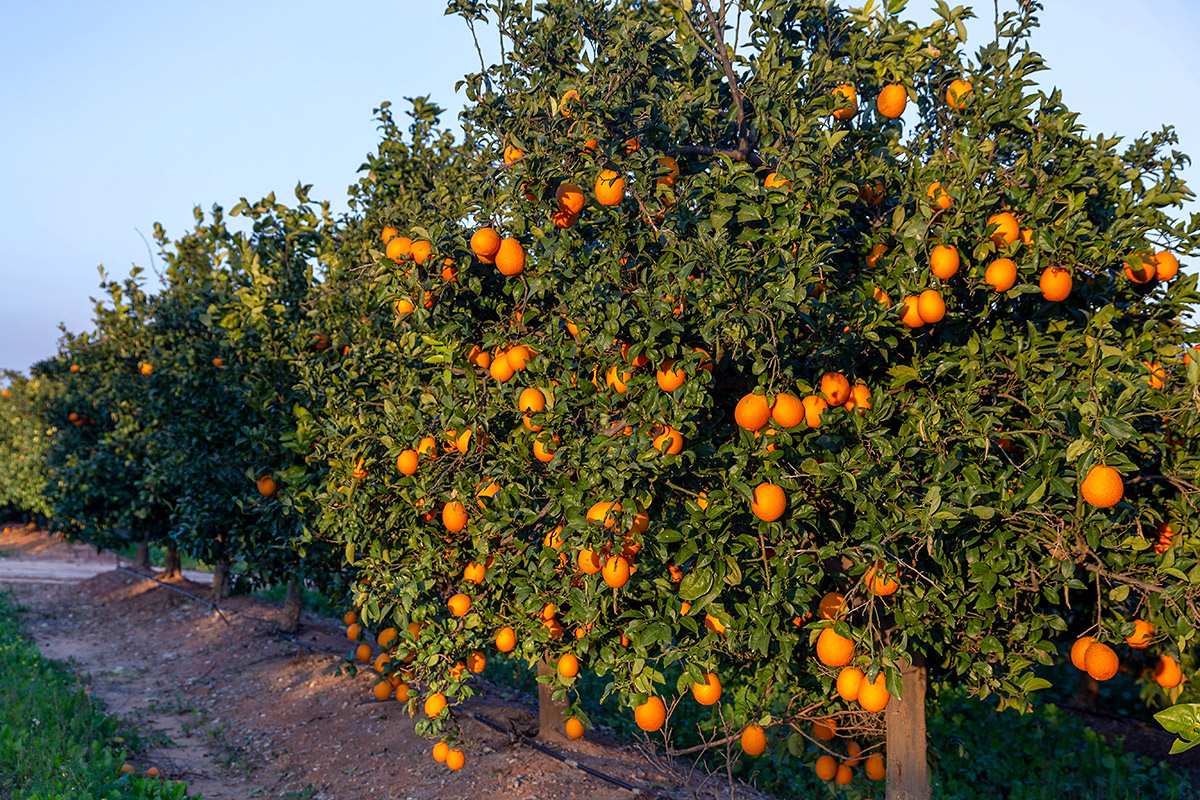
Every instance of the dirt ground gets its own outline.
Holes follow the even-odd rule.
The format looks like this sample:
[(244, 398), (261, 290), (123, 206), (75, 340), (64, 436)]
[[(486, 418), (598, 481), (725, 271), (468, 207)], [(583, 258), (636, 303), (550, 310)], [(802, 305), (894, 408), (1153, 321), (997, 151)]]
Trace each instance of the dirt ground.
[[(223, 618), (206, 606), (152, 582), (115, 569), (115, 557), (82, 545), (71, 545), (29, 528), (14, 528), (0, 537), (0, 584), (8, 584), (25, 607), (25, 626), (47, 657), (73, 661), (79, 674), (88, 676), (88, 690), (113, 713), (129, 721), (153, 746), (135, 765), (143, 769), (156, 765), (165, 777), (183, 781), (207, 800), (232, 800), (258, 796), (330, 800), (369, 798), (431, 800), (504, 797), (508, 800), (765, 797), (747, 788), (702, 781), (653, 762), (634, 748), (589, 733), (583, 740), (555, 748), (569, 758), (638, 787), (636, 793), (613, 785), (517, 742), (470, 717), (474, 713), (519, 729), (536, 729), (536, 708), (490, 689), (459, 712), (467, 757), (466, 767), (453, 774), (430, 757), (431, 742), (414, 734), (413, 722), (395, 701), (380, 703), (371, 698), (372, 679), (365, 673), (353, 678), (335, 674), (340, 660), (278, 637), (273, 629), (278, 608), (249, 597), (234, 597), (222, 604)], [(338, 652), (347, 650), (341, 621), (305, 614), (297, 640), (315, 649)], [(204, 598), (209, 587), (182, 579), (171, 584)]]

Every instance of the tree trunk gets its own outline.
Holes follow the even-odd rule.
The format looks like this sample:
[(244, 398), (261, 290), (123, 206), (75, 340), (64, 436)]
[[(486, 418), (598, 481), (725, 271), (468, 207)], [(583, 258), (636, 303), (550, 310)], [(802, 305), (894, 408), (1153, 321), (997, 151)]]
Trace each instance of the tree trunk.
[(1098, 704), (1099, 688), (1099, 682), (1086, 673), (1082, 673), (1081, 680), (1073, 701), (1075, 705), (1088, 710), (1095, 710)]
[(177, 550), (171, 545), (167, 551), (164, 570), (159, 577), (163, 579), (175, 578), (181, 576), (181, 569), (180, 556)]
[[(564, 728), (567, 703), (554, 700), (552, 696), (554, 684), (538, 682), (539, 724), (538, 739), (545, 741), (568, 741)], [(556, 667), (543, 659), (537, 663), (537, 672), (539, 677), (546, 675), (557, 675)]]
[(931, 796), (927, 765), (927, 741), (925, 717), (925, 704), (927, 676), (923, 658), (916, 656), (913, 663), (900, 661), (902, 681), (902, 698), (892, 697), (885, 711), (886, 731), (886, 800), (929, 800)]
[(229, 582), (228, 574), (229, 570), (229, 564), (227, 560), (223, 559), (218, 559), (214, 564), (212, 577), (211, 602), (218, 603), (224, 599), (228, 594)]
[(148, 531), (142, 534), (142, 539), (138, 542), (133, 566), (138, 569), (151, 570), (150, 553), (150, 537)]
[(303, 585), (300, 579), (294, 574), (288, 580), (286, 595), (280, 617), (279, 630), (285, 633), (294, 633), (298, 628), (300, 616), (303, 605)]

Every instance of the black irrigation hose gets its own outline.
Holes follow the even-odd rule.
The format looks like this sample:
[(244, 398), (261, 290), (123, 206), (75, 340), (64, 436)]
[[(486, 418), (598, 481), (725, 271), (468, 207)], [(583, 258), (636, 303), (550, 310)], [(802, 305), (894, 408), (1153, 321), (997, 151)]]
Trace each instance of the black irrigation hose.
[(536, 742), (529, 739), (523, 735), (506, 729), (501, 726), (477, 713), (472, 712), (471, 716), (477, 720), (494, 729), (507, 735), (514, 736), (519, 742), (527, 745), (568, 765), (613, 784), (619, 787), (635, 793), (641, 790), (623, 781), (582, 764)]
[(115, 569), (145, 580), (153, 582), (212, 608), (226, 625), (230, 625), (229, 621), (224, 615), (219, 607), (215, 604), (165, 582), (118, 565)]

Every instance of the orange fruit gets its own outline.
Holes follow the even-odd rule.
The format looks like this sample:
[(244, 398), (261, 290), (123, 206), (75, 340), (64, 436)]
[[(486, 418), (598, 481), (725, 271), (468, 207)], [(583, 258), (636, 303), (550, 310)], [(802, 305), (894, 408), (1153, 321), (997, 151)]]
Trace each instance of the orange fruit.
[(611, 502), (596, 502), (588, 511), (586, 517), (589, 522), (601, 522), (607, 528), (611, 528), (615, 526), (617, 521), (616, 515), (622, 511), (621, 503)]
[(151, 778), (155, 778), (160, 775), (160, 771), (157, 767), (151, 766), (146, 771), (146, 777)]
[(891, 307), (891, 300), (887, 293), (876, 286), (873, 291), (873, 297), (880, 303), (889, 308)]
[(743, 750), (747, 755), (753, 756), (757, 756), (764, 752), (766, 745), (766, 738), (764, 729), (757, 725), (750, 725), (745, 728), (742, 733), (740, 739), (740, 743)]
[(757, 431), (766, 425), (771, 416), (771, 408), (764, 395), (748, 394), (740, 399), (734, 411), (734, 418), (739, 426), (749, 431)]
[(565, 723), (564, 730), (569, 738), (575, 740), (579, 739), (583, 736), (585, 731), (582, 722), (576, 718), (571, 717)]
[(377, 644), (382, 648), (387, 648), (393, 643), (397, 641), (399, 637), (398, 631), (393, 627), (389, 627), (380, 632), (377, 638)]
[(357, 623), (352, 623), (347, 628), (346, 634), (348, 639), (351, 641), (357, 641), (364, 630), (362, 625)]
[(1154, 670), (1154, 676), (1157, 683), (1164, 688), (1173, 688), (1182, 682), (1182, 672), (1180, 667), (1172, 656), (1168, 655), (1161, 655)]
[(1104, 681), (1113, 677), (1118, 672), (1119, 662), (1117, 656), (1111, 647), (1099, 642), (1094, 642), (1085, 652), (1084, 660), (1087, 673), (1094, 679), (1098, 681)]
[(823, 414), (828, 408), (828, 402), (823, 398), (815, 395), (811, 395), (804, 398), (802, 401), (805, 417), (805, 423), (810, 428), (816, 428), (820, 426)]
[(997, 292), (1009, 291), (1015, 283), (1017, 275), (1016, 265), (1011, 259), (999, 258), (992, 262), (985, 271), (985, 282), (992, 286)]
[(823, 596), (819, 602), (818, 611), (821, 618), (829, 620), (835, 619), (843, 615), (846, 611), (846, 604), (844, 596), (838, 592), (829, 592)]
[(853, 779), (853, 772), (851, 768), (846, 762), (842, 764), (838, 765), (835, 777), (835, 783), (839, 785), (846, 785), (851, 783)]
[(559, 108), (562, 115), (569, 118), (573, 116), (570, 107), (573, 102), (579, 99), (580, 95), (576, 90), (572, 89), (565, 92), (559, 103)]
[(716, 617), (709, 613), (705, 613), (704, 625), (706, 629), (718, 634), (723, 635), (727, 627)]
[(917, 311), (921, 319), (926, 323), (932, 324), (941, 321), (945, 315), (945, 303), (939, 294), (934, 289), (927, 289), (920, 294), (917, 300)]
[(964, 108), (968, 97), (972, 94), (973, 90), (972, 85), (968, 82), (961, 79), (956, 79), (951, 82), (946, 91), (946, 100), (949, 105), (956, 110), (960, 110)]
[(417, 449), (418, 455), (426, 455), (432, 457), (437, 457), (435, 440), (431, 437), (424, 437), (419, 441)]
[(1156, 274), (1156, 267), (1153, 256), (1145, 254), (1137, 254), (1136, 258), (1140, 259), (1140, 263), (1134, 264), (1127, 260), (1124, 265), (1123, 269), (1126, 276), (1135, 283), (1140, 284), (1146, 283), (1155, 278)]
[(605, 168), (599, 175), (596, 181), (594, 191), (597, 202), (609, 207), (618, 205), (624, 199), (625, 179), (617, 171)]
[(1146, 649), (1149, 645), (1152, 637), (1155, 631), (1155, 626), (1141, 619), (1134, 619), (1135, 630), (1125, 640), (1128, 645), (1134, 649)]
[(632, 373), (618, 371), (618, 366), (614, 365), (607, 371), (605, 379), (606, 384), (616, 392), (620, 394), (626, 393), (628, 389), (627, 382), (632, 376)]
[(635, 707), (634, 715), (636, 724), (644, 731), (650, 732), (658, 730), (665, 724), (666, 714), (666, 709), (662, 700), (655, 696), (650, 696), (646, 702)]
[(465, 763), (465, 755), (462, 750), (455, 748), (447, 751), (445, 762), (446, 766), (452, 771), (456, 771), (462, 768)]
[(662, 431), (653, 440), (653, 445), (654, 449), (665, 454), (675, 455), (681, 453), (684, 442), (682, 435), (679, 431), (664, 425)]
[(579, 663), (577, 657), (572, 654), (568, 653), (561, 656), (557, 663), (557, 670), (560, 676), (567, 679), (574, 678), (579, 673)]
[(503, 155), (503, 158), (505, 166), (509, 166), (521, 160), (525, 155), (524, 151), (517, 147), (512, 145), (506, 145)]
[(418, 265), (423, 265), (430, 255), (432, 247), (430, 242), (422, 240), (414, 241), (410, 250), (410, 255)]
[(397, 316), (403, 318), (410, 314), (415, 310), (415, 306), (409, 298), (401, 298), (393, 302), (393, 310)]
[(849, 383), (845, 376), (836, 372), (831, 372), (823, 375), (820, 382), (820, 390), (830, 405), (841, 406), (849, 399), (851, 388)]
[(123, 764), (120, 771), (123, 774), (127, 774), (132, 772), (136, 769), (130, 764)]
[(915, 329), (923, 326), (925, 323), (919, 312), (919, 298), (916, 296), (909, 296), (904, 298), (903, 303), (903, 309), (901, 313), (901, 321), (910, 328)]
[(1166, 374), (1160, 362), (1154, 362), (1142, 361), (1143, 365), (1149, 370), (1149, 374), (1145, 381), (1152, 389), (1160, 390), (1164, 387)]
[(540, 463), (548, 463), (553, 460), (555, 451), (561, 439), (556, 435), (551, 435), (548, 441), (540, 437), (534, 441), (532, 448), (533, 455)]
[(485, 227), (478, 230), (473, 234), (470, 243), (471, 250), (481, 258), (493, 259), (501, 245), (501, 239), (495, 230), (489, 227)]
[(886, 776), (886, 769), (883, 756), (879, 754), (872, 754), (866, 758), (865, 765), (865, 774), (870, 780), (879, 781), (884, 780)]
[(1072, 287), (1072, 278), (1068, 270), (1055, 266), (1049, 266), (1043, 272), (1040, 278), (1039, 283), (1043, 296), (1047, 301), (1058, 302), (1063, 300), (1070, 294)]
[(834, 779), (837, 773), (838, 766), (836, 760), (831, 756), (826, 754), (819, 757), (815, 763), (814, 768), (818, 777), (824, 781), (829, 781)]
[(869, 401), (871, 396), (870, 390), (863, 384), (856, 384), (851, 390), (851, 398), (846, 402), (845, 407), (848, 411), (858, 410), (860, 414), (863, 414), (872, 407)]
[(987, 228), (995, 228), (991, 235), (992, 241), (999, 247), (1004, 247), (1016, 241), (1020, 235), (1020, 227), (1014, 215), (1010, 212), (1001, 212), (990, 216), (987, 221)]
[(385, 255), (397, 263), (410, 255), (412, 244), (412, 240), (407, 237), (401, 237), (397, 236), (389, 241), (385, 248)]
[(411, 475), (415, 474), (418, 468), (418, 455), (416, 451), (411, 449), (406, 449), (401, 452), (397, 458), (397, 468), (403, 475)]
[(355, 624), (358, 620), (358, 615), (356, 611), (351, 610), (346, 613), (343, 618), (343, 622), (347, 625)]
[(463, 617), (470, 609), (472, 604), (470, 597), (463, 593), (457, 593), (449, 599), (447, 605), (452, 615), (456, 617)]
[(836, 680), (836, 691), (841, 698), (849, 703), (857, 699), (861, 683), (865, 676), (861, 669), (853, 666), (846, 666), (841, 669)]
[(778, 188), (790, 191), (791, 187), (791, 181), (775, 172), (771, 172), (765, 177), (764, 184), (764, 188)]
[(1169, 251), (1163, 250), (1155, 254), (1153, 258), (1155, 269), (1155, 277), (1160, 281), (1169, 281), (1176, 275), (1179, 269), (1179, 263), (1176, 257)]
[(954, 246), (938, 245), (933, 250), (930, 257), (930, 264), (931, 270), (936, 277), (945, 280), (956, 274), (960, 266), (961, 260), (957, 250)]
[(371, 660), (372, 652), (371, 648), (369, 644), (363, 643), (358, 646), (355, 651), (355, 658), (361, 662), (367, 662)]
[(602, 568), (600, 557), (597, 553), (584, 547), (580, 552), (577, 558), (577, 563), (579, 568), (583, 573), (591, 575), (600, 572)]
[(373, 688), (373, 694), (377, 701), (385, 701), (391, 698), (393, 693), (393, 688), (390, 682), (386, 680), (376, 682)]
[(666, 360), (656, 372), (657, 382), (660, 388), (664, 391), (672, 393), (684, 383), (687, 374), (681, 369), (674, 369), (675, 360)]
[(890, 699), (890, 694), (886, 687), (886, 678), (882, 671), (876, 675), (874, 681), (863, 680), (859, 686), (858, 701), (860, 706), (867, 712), (876, 712), (883, 711)]
[(933, 181), (927, 189), (926, 195), (930, 201), (942, 209), (948, 209), (953, 203), (953, 199), (944, 189), (940, 181)]
[(465, 567), (463, 573), (463, 578), (464, 582), (478, 584), (482, 583), (486, 575), (486, 565), (475, 562), (471, 562)]
[(455, 265), (452, 257), (446, 257), (442, 265), (441, 275), (443, 279), (449, 282), (457, 282), (458, 271)]
[(515, 372), (507, 358), (505, 351), (497, 351), (496, 357), (491, 360), (489, 371), (490, 376), (502, 384), (512, 378)]
[(605, 583), (611, 587), (616, 588), (620, 588), (626, 584), (630, 575), (630, 566), (628, 561), (623, 556), (618, 555), (614, 556), (610, 556), (606, 561), (602, 570), (602, 577)]
[(516, 642), (515, 632), (511, 627), (505, 626), (498, 631), (495, 638), (495, 643), (498, 651), (506, 653), (514, 649)]
[(814, 737), (822, 741), (831, 741), (835, 738), (837, 729), (836, 721), (832, 718), (814, 720), (812, 731)]
[(884, 572), (881, 564), (877, 564), (870, 567), (863, 578), (870, 591), (879, 596), (889, 596), (899, 589), (899, 583), (892, 577)]
[(505, 358), (514, 371), (520, 371), (526, 368), (526, 362), (534, 357), (535, 353), (528, 347), (524, 345), (516, 345), (505, 351)]
[(434, 745), (433, 750), (433, 756), (434, 760), (440, 763), (444, 763), (450, 746), (444, 741)]
[(277, 490), (277, 485), (273, 478), (269, 475), (259, 477), (256, 481), (256, 487), (260, 494), (265, 497), (273, 496)]
[(520, 274), (525, 267), (526, 254), (521, 244), (515, 239), (510, 237), (502, 240), (495, 255), (495, 264), (498, 270), (505, 276), (514, 276)]
[(782, 393), (775, 396), (775, 401), (770, 410), (771, 419), (782, 428), (790, 428), (798, 426), (803, 420), (803, 405), (799, 399), (790, 394)]
[(694, 683), (692, 686), (692, 692), (695, 700), (700, 704), (706, 706), (712, 705), (718, 702), (722, 693), (722, 689), (720, 681), (717, 675), (711, 672), (704, 674), (704, 683)]
[(908, 98), (906, 89), (898, 84), (890, 84), (881, 90), (877, 98), (876, 105), (881, 116), (890, 119), (898, 118), (904, 112)]
[(780, 486), (770, 483), (762, 483), (753, 489), (753, 498), (751, 504), (752, 513), (761, 520), (771, 522), (778, 520), (786, 510), (787, 502), (784, 491)]
[(1081, 485), (1082, 498), (1090, 504), (1099, 508), (1108, 508), (1119, 502), (1123, 497), (1124, 490), (1122, 478), (1116, 469), (1103, 465), (1097, 465), (1092, 467)]
[(877, 243), (872, 248), (870, 254), (866, 257), (865, 262), (868, 267), (873, 269), (876, 268), (879, 258), (887, 253), (887, 249), (883, 244)]
[(660, 185), (673, 186), (676, 182), (681, 173), (681, 171), (675, 158), (671, 156), (660, 156), (657, 162), (659, 166), (668, 171), (667, 174), (656, 178), (656, 184)]
[(561, 182), (556, 191), (556, 198), (559, 210), (570, 215), (577, 215), (582, 211), (585, 201), (585, 197), (581, 187), (570, 181)]
[(836, 633), (831, 625), (822, 630), (818, 638), (816, 647), (818, 660), (827, 667), (841, 667), (847, 665), (853, 660), (855, 647), (853, 641)]
[(836, 105), (846, 104), (847, 107), (838, 108), (832, 112), (833, 116), (840, 121), (846, 121), (852, 118), (857, 112), (857, 105), (858, 101), (856, 91), (853, 85), (849, 84), (843, 84), (834, 88), (832, 91)]
[(449, 531), (454, 532), (460, 531), (465, 527), (467, 520), (467, 516), (465, 508), (461, 502), (455, 501), (451, 501), (444, 506), (442, 510), (442, 519), (444, 527)]
[(424, 711), (427, 716), (431, 718), (437, 718), (448, 704), (444, 695), (435, 692), (429, 695), (424, 704)]

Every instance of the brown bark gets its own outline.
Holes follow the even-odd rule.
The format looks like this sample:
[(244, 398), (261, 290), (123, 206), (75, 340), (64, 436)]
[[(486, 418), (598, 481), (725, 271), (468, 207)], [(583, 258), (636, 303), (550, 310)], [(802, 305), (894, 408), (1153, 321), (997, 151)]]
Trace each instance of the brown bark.
[(297, 630), (303, 603), (303, 586), (301, 581), (294, 575), (289, 578), (285, 600), (280, 616), (279, 629), (285, 633), (293, 633)]
[(181, 565), (180, 556), (177, 550), (173, 547), (168, 547), (164, 569), (160, 575), (160, 579), (178, 578), (181, 574)]
[(151, 570), (150, 553), (150, 540), (149, 533), (147, 532), (142, 535), (142, 539), (138, 542), (133, 566), (137, 569)]
[(930, 800), (931, 794), (927, 764), (927, 742), (925, 716), (925, 704), (927, 677), (923, 659), (918, 655), (911, 664), (905, 661), (900, 662), (902, 681), (902, 698), (892, 697), (885, 711), (886, 733), (886, 800)]
[[(565, 712), (567, 708), (567, 703), (552, 698), (554, 683), (538, 683), (539, 724), (538, 738), (543, 741), (568, 741), (565, 731)], [(538, 662), (537, 671), (539, 677), (547, 675), (557, 676), (557, 671), (555, 667), (544, 659)]]
[(223, 559), (218, 559), (214, 564), (212, 576), (211, 602), (215, 603), (219, 603), (228, 595), (229, 581), (229, 562)]
[(1093, 710), (1097, 707), (1099, 691), (1099, 682), (1086, 673), (1082, 673), (1081, 681), (1073, 700), (1074, 704), (1084, 709)]

